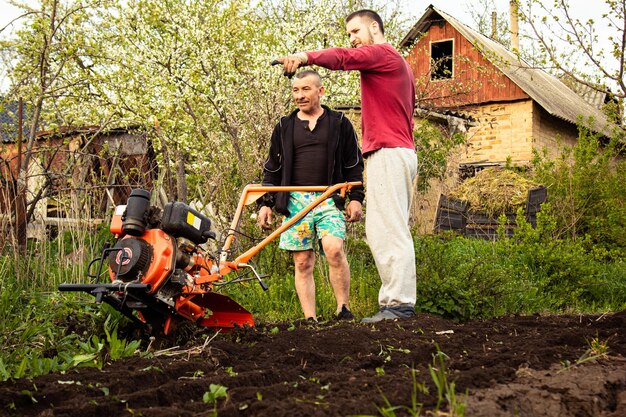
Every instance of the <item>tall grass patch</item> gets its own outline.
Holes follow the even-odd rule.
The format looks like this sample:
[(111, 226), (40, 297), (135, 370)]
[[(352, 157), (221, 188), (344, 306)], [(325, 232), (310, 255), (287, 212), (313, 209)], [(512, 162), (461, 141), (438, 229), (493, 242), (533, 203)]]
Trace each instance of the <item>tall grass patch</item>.
[(552, 231), (554, 237), (575, 239), (587, 237), (597, 250), (604, 250), (606, 258), (615, 259), (626, 257), (626, 171), (626, 161), (624, 157), (624, 132), (617, 130), (608, 142), (584, 125), (580, 123), (578, 142), (573, 148), (563, 147), (559, 158), (553, 159), (548, 157), (547, 150), (534, 152), (533, 166), (534, 180), (547, 186), (549, 199), (553, 207), (555, 227)]
[(109, 234), (107, 230), (79, 230), (73, 229), (60, 232), (56, 238), (44, 241), (29, 241), (27, 255), (20, 257), (16, 256), (10, 245), (5, 246), (0, 257), (0, 313), (3, 318), (0, 323), (0, 380), (35, 376), (51, 372), (60, 372), (75, 366), (100, 366), (107, 358), (124, 356), (133, 352), (139, 343), (118, 337), (118, 330), (127, 323), (124, 317), (107, 305), (94, 304), (94, 298), (85, 294), (57, 292), (57, 285), (64, 282), (87, 282), (86, 269), (89, 261), (99, 253)]
[(509, 285), (510, 265), (499, 257), (493, 243), (475, 239), (468, 239), (450, 234), (444, 234), (437, 236), (426, 236), (416, 239), (417, 291), (417, 306), (420, 311), (435, 314), (446, 318), (466, 320), (478, 317), (494, 316), (506, 313), (504, 300), (511, 290)]

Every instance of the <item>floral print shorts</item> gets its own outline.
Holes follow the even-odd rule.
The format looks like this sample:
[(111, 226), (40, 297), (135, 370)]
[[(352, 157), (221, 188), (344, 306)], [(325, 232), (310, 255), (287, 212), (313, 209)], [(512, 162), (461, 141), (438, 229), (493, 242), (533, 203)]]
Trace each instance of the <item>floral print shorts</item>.
[[(310, 212), (280, 235), (280, 239), (279, 248), (291, 251), (297, 251), (310, 250), (314, 248), (314, 242), (321, 239), (326, 236), (333, 236), (345, 240), (346, 230), (346, 222), (343, 213), (336, 206), (333, 198), (328, 198), (316, 207)], [(291, 192), (288, 205), (290, 216), (283, 219), (283, 223), (287, 221), (320, 196), (323, 192)]]

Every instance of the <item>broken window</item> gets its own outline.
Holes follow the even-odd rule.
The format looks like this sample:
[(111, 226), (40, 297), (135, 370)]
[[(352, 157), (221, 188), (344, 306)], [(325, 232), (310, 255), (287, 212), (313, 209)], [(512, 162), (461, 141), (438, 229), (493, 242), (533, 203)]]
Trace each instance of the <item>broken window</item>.
[(448, 79), (453, 78), (453, 40), (444, 40), (446, 41), (432, 42), (431, 45), (431, 79), (433, 80)]

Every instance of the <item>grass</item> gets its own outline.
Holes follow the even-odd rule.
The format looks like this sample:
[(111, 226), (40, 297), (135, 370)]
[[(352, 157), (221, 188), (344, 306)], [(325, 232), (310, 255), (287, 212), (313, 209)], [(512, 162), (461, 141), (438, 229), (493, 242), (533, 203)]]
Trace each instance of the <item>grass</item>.
[(437, 351), (433, 356), (433, 364), (428, 366), (431, 377), (437, 388), (437, 401), (436, 410), (440, 410), (445, 401), (448, 411), (446, 415), (453, 417), (460, 417), (464, 416), (465, 410), (465, 403), (459, 399), (457, 395), (455, 382), (448, 380), (445, 364), (445, 360), (449, 357), (437, 347)]
[(29, 242), (27, 257), (17, 259), (8, 245), (0, 254), (0, 314), (4, 315), (0, 323), (0, 380), (34, 376), (51, 372), (61, 372), (75, 366), (99, 366), (106, 361), (132, 355), (139, 346), (139, 341), (127, 340), (119, 335), (118, 330), (126, 319), (107, 305), (97, 305), (93, 303), (93, 297), (81, 294), (58, 293), (57, 286), (63, 282), (85, 282), (85, 268), (88, 260), (98, 251), (103, 242), (104, 232), (81, 231), (76, 233), (61, 233), (57, 239), (41, 243)]

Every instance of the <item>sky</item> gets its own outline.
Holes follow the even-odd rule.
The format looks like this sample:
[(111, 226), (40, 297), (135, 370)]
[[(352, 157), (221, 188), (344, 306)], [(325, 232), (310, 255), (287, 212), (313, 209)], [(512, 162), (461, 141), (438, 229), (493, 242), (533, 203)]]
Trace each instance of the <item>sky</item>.
[[(469, 26), (474, 26), (470, 10), (480, 4), (480, 0), (400, 0), (403, 6), (407, 16), (412, 18), (416, 23), (430, 4), (446, 12)], [(575, 17), (585, 20), (591, 17), (599, 19), (601, 11), (606, 8), (605, 1), (593, 0), (568, 0)], [(8, 0), (0, 0), (0, 31), (13, 19), (19, 16), (19, 10), (13, 6), (9, 4)], [(509, 0), (494, 0), (499, 13), (505, 13), (508, 17)], [(4, 83), (4, 74), (0, 74), (0, 92)], [(11, 30), (11, 26), (3, 33), (0, 32), (0, 38)], [(28, 3), (37, 3), (33, 0), (19, 0)], [(603, 29), (599, 24), (597, 30)], [(551, 0), (543, 0), (547, 2), (551, 2)]]
[(19, 10), (5, 0), (0, 0), (0, 29), (4, 28), (11, 20), (19, 16)]
[[(400, 0), (408, 16), (414, 17), (415, 21), (423, 14), (427, 7), (431, 4), (453, 16), (462, 22), (472, 26), (473, 24), (470, 12), (470, 5), (479, 5), (479, 0)], [(599, 11), (604, 2), (596, 0), (592, 1), (586, 0), (568, 0), (577, 17), (583, 18), (599, 16)], [(8, 0), (0, 0), (0, 30), (13, 19), (19, 15), (19, 10), (9, 4)], [(495, 3), (500, 13), (508, 11), (509, 4), (509, 0), (495, 0)], [(32, 3), (32, 0), (20, 0), (24, 1)]]

